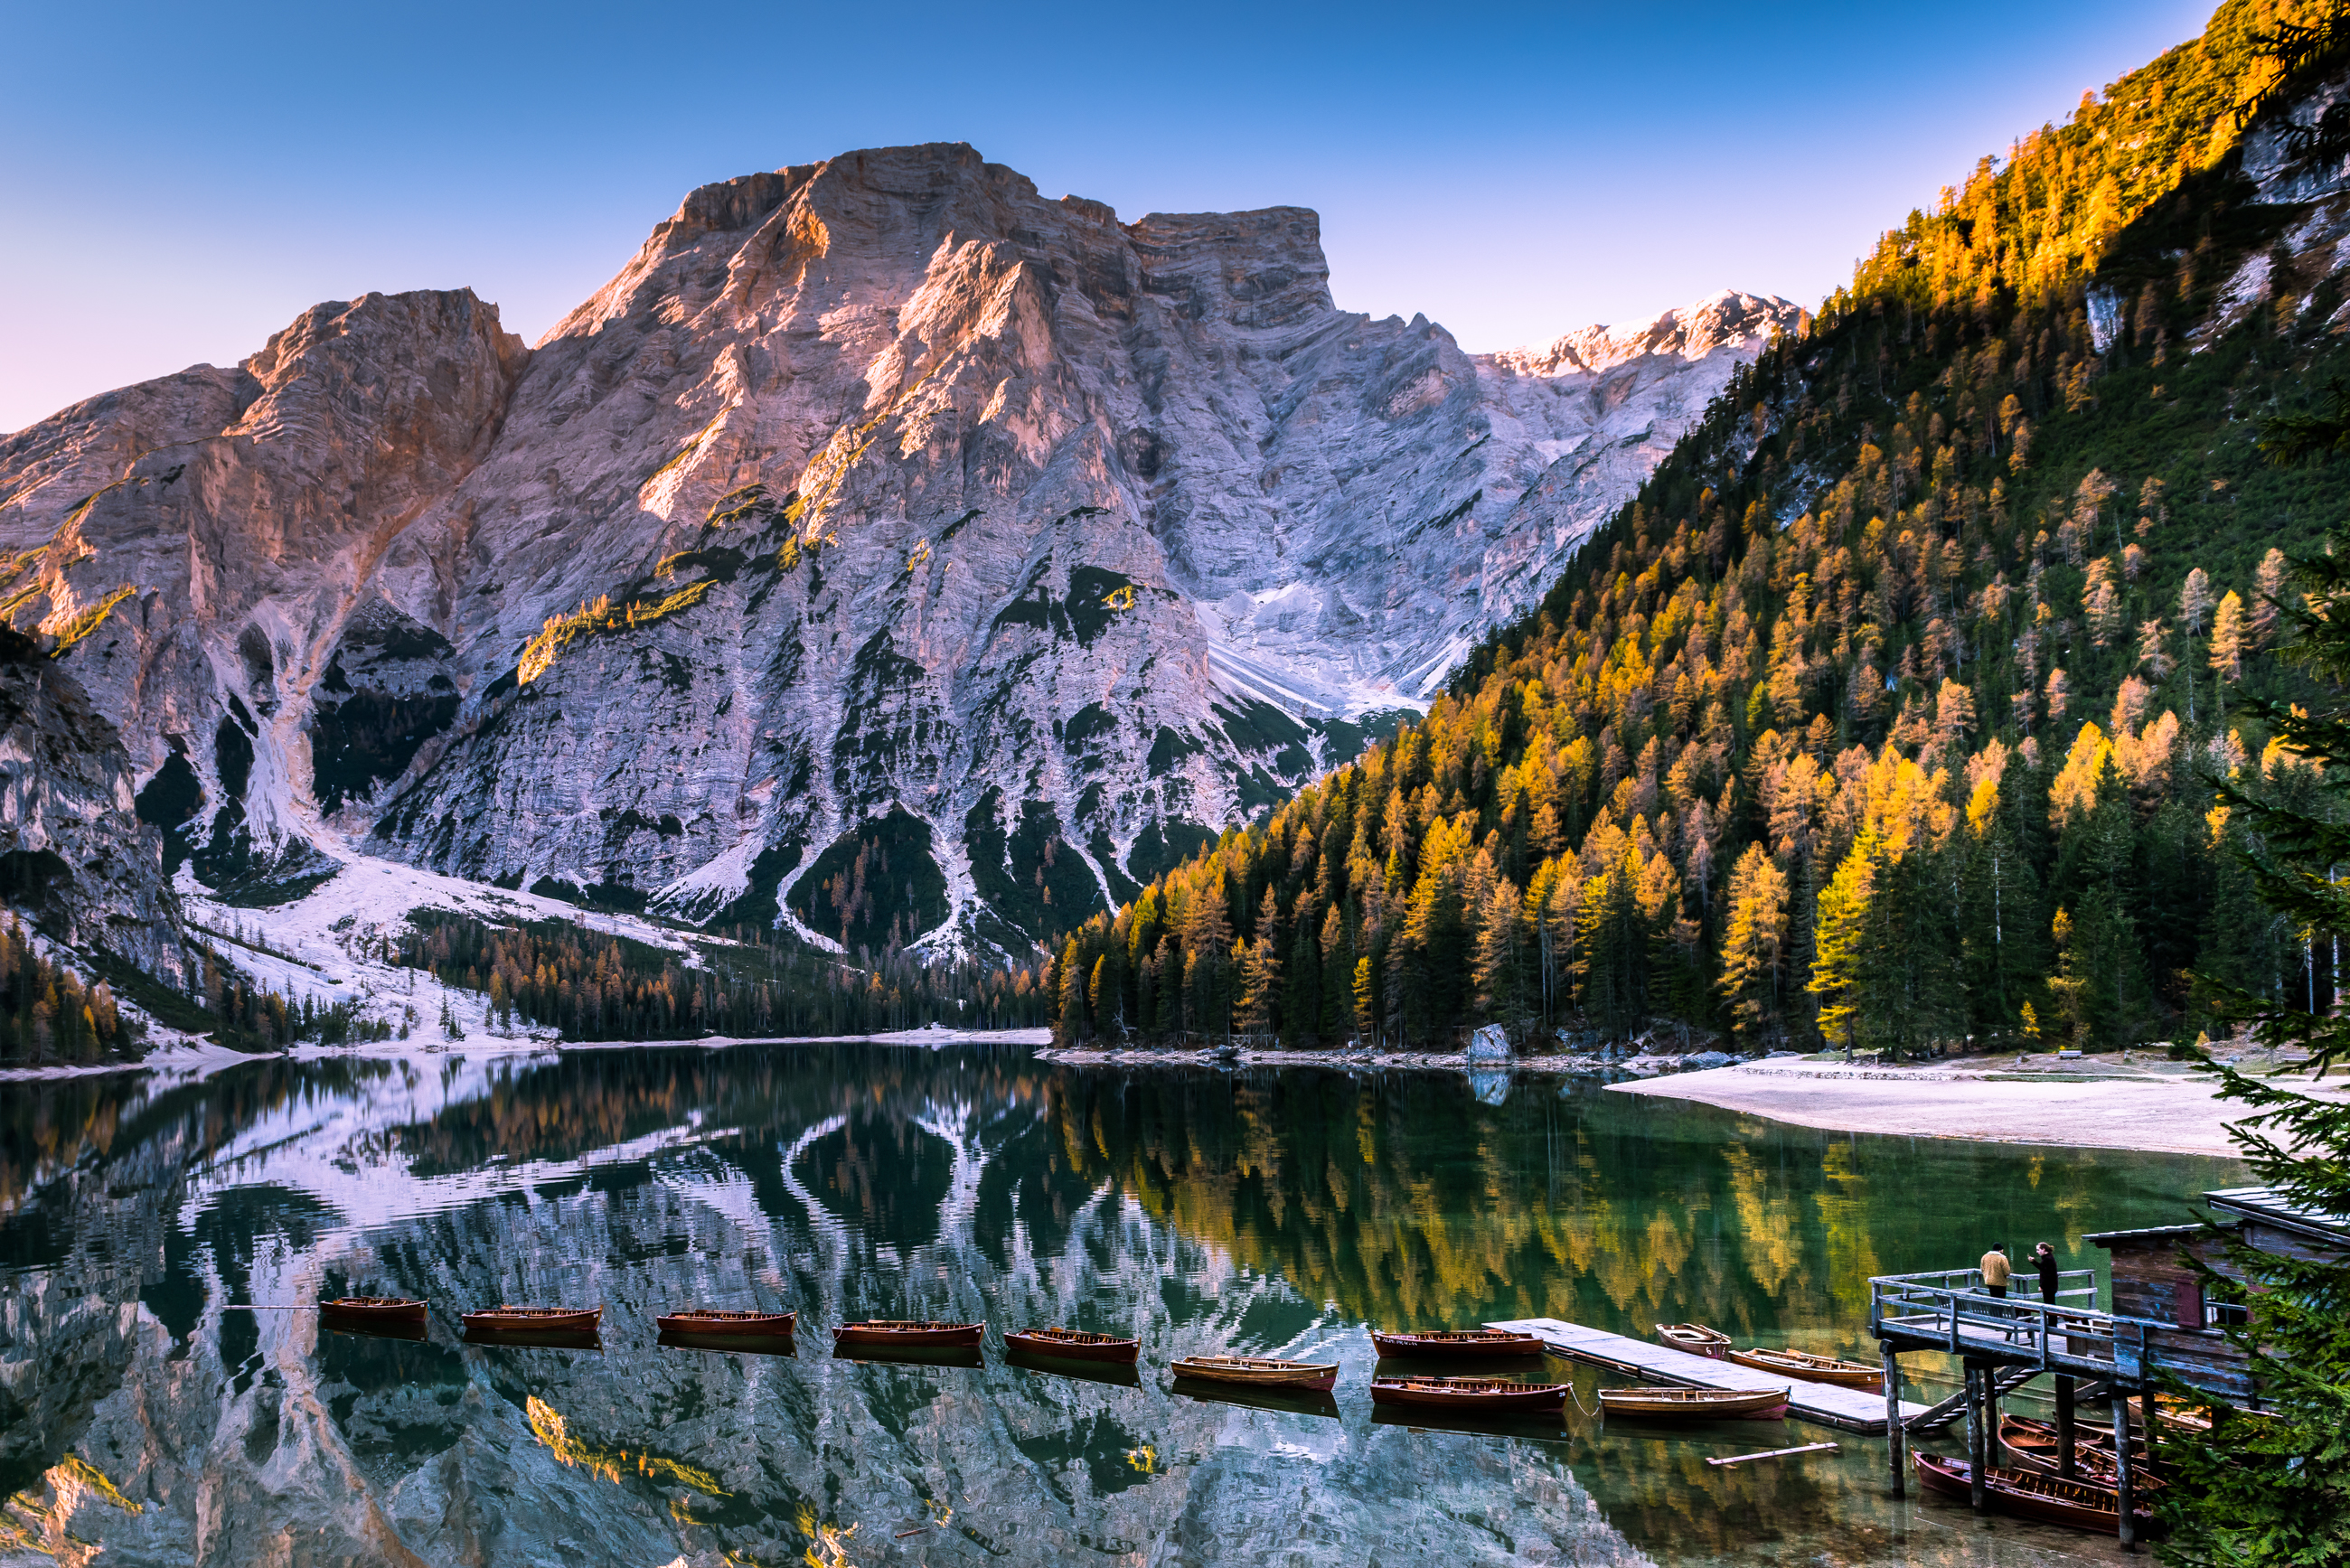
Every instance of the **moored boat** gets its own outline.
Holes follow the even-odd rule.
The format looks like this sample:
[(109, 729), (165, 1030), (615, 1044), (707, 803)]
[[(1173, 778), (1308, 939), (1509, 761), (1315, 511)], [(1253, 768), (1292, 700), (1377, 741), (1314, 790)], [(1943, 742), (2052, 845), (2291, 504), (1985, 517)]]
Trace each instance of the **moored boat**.
[(348, 1323), (398, 1324), (422, 1323), (426, 1316), (426, 1303), (421, 1299), (370, 1296), (352, 1296), (320, 1301), (319, 1311), (326, 1317)]
[(1374, 1404), (1414, 1406), (1466, 1413), (1563, 1409), (1569, 1385), (1524, 1383), (1498, 1378), (1472, 1376), (1407, 1376), (1372, 1379), (1371, 1392)]
[(1037, 1355), (1130, 1365), (1139, 1359), (1139, 1340), (1055, 1326), (1008, 1334), (1004, 1336), (1006, 1348)]
[(2175, 1396), (2157, 1394), (2157, 1421), (2162, 1426), (2182, 1432), (2207, 1434), (2212, 1430), (2213, 1423), (2207, 1410)]
[(1740, 1417), (1774, 1418), (1785, 1415), (1790, 1389), (1726, 1390), (1654, 1386), (1635, 1387), (1602, 1387), (1598, 1392), (1603, 1413), (1676, 1419), (1702, 1419)]
[(1390, 1333), (1373, 1331), (1371, 1336), (1380, 1356), (1430, 1358), (1457, 1356), (1492, 1357), (1538, 1356), (1543, 1353), (1543, 1341), (1531, 1334), (1481, 1328), (1477, 1329)]
[[(2120, 1517), (2117, 1494), (2110, 1488), (2001, 1467), (1986, 1467), (1983, 1479), (1987, 1501), (2000, 1512), (2109, 1535), (2117, 1533)], [(1920, 1452), (1914, 1453), (1914, 1465), (1921, 1482), (1929, 1490), (1963, 1500), (1971, 1500), (1971, 1468), (1969, 1461)], [(2150, 1532), (2155, 1519), (2150, 1509), (2134, 1506), (2133, 1518), (2140, 1532)]]
[(935, 1320), (868, 1320), (834, 1328), (836, 1348), (918, 1349), (977, 1347), (983, 1343), (984, 1323), (962, 1324)]
[(792, 1358), (796, 1356), (795, 1339), (791, 1334), (747, 1335), (679, 1332), (664, 1330), (656, 1334), (656, 1344), (664, 1348), (693, 1350), (738, 1355), (754, 1355)]
[(1178, 1377), (1263, 1388), (1326, 1392), (1334, 1388), (1338, 1369), (1337, 1364), (1316, 1364), (1287, 1359), (1226, 1355), (1183, 1357), (1171, 1364), (1171, 1371)]
[(1727, 1360), (1748, 1367), (1808, 1381), (1878, 1391), (1882, 1390), (1882, 1369), (1859, 1363), (1794, 1350), (1756, 1346), (1730, 1352)]
[(502, 1305), (496, 1308), (463, 1314), (462, 1322), (467, 1333), (590, 1333), (600, 1324), (601, 1306), (586, 1310), (549, 1307)]
[(658, 1331), (710, 1337), (770, 1337), (792, 1335), (795, 1328), (796, 1311), (777, 1314), (700, 1308), (693, 1308), (655, 1318)]
[(1715, 1359), (1725, 1359), (1732, 1344), (1729, 1336), (1702, 1324), (1684, 1323), (1655, 1324), (1656, 1335), (1660, 1343), (1685, 1352)]
[[(2086, 1480), (2109, 1488), (2115, 1484), (2117, 1467), (2113, 1450), (2095, 1428), (2075, 1429), (2075, 1478), (2061, 1477), (2061, 1442), (2052, 1424), (2012, 1415), (2002, 1415), (1999, 1427), (2000, 1443), (2015, 1468), (2046, 1476)], [(2159, 1490), (2166, 1482), (2135, 1459), (2132, 1466), (2133, 1487), (2148, 1491)]]

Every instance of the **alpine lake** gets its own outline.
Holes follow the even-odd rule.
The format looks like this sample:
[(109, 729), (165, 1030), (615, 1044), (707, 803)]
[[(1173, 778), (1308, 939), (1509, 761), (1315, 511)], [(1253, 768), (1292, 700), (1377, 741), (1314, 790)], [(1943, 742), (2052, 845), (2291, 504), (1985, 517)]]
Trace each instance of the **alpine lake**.
[[(1372, 1407), (1370, 1327), (1430, 1328), (1545, 1315), (1649, 1338), (1658, 1322), (1703, 1321), (1747, 1343), (1875, 1358), (1865, 1326), (1871, 1274), (1969, 1266), (1991, 1241), (2054, 1243), (2066, 1268), (2105, 1264), (2085, 1232), (2185, 1220), (2193, 1195), (2244, 1179), (2228, 1160), (1825, 1134), (1534, 1075), (1058, 1065), (1017, 1046), (828, 1043), (253, 1061), (194, 1080), (128, 1074), (0, 1085), (0, 1563), (293, 1564), (1281, 1563), (2004, 1564), (2121, 1560), (2114, 1542), (1888, 1494), (1882, 1439), (1775, 1419), (1671, 1427), (1598, 1418), (1599, 1372), (1557, 1361), (1511, 1369), (1574, 1382), (1565, 1417), (1458, 1428)], [(1335, 1397), (1201, 1397), (1170, 1385), (1172, 1358), (1226, 1351), (1340, 1362)], [(983, 1355), (907, 1364), (835, 1358), (827, 1326), (870, 1316), (987, 1321)], [(691, 1304), (802, 1313), (792, 1354), (743, 1354), (660, 1344), (653, 1318)], [(458, 1314), (503, 1302), (605, 1306), (595, 1348), (467, 1345)], [(1129, 1377), (1007, 1363), (1002, 1332), (1052, 1324), (1141, 1336), (1141, 1366)], [(429, 1328), (413, 1342), (330, 1329), (305, 1304), (348, 1293), (426, 1297)], [(1838, 1449), (1714, 1469), (1705, 1459), (1823, 1440)], [(1910, 1398), (1939, 1399), (1956, 1381), (1916, 1357)]]

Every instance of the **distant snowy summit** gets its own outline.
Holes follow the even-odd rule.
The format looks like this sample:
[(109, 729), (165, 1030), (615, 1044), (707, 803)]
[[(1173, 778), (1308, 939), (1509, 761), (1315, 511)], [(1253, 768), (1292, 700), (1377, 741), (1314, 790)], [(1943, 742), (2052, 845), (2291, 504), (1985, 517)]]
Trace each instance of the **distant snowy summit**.
[(0, 441), (0, 529), (16, 619), (70, 643), (60, 662), (120, 730), (146, 819), (172, 832), (212, 887), (292, 886), (334, 838), (450, 876), (705, 920), (784, 923), (850, 950), (898, 942), (1024, 954), (1359, 749), (1367, 732), (1425, 702), (1479, 638), (1538, 600), (1566, 555), (1631, 493), (1793, 306), (1728, 292), (1637, 327), (1572, 332), (1544, 350), (1471, 357), (1440, 325), (1338, 310), (1312, 211), (1118, 216), (1099, 202), (1058, 198), (959, 143), (866, 151), (697, 189), (596, 296), (527, 348), (471, 292), (371, 294), (313, 307), (239, 367), (202, 367), (86, 401)]
[(1775, 333), (1791, 328), (1802, 313), (1799, 307), (1783, 298), (1724, 289), (1690, 305), (1665, 311), (1648, 321), (1628, 326), (1591, 326), (1563, 335), (1545, 346), (1502, 350), (1483, 357), (1497, 368), (1518, 374), (1546, 377), (1602, 371), (1647, 356), (1663, 356), (1681, 361), (1700, 360), (1724, 348), (1749, 358)]

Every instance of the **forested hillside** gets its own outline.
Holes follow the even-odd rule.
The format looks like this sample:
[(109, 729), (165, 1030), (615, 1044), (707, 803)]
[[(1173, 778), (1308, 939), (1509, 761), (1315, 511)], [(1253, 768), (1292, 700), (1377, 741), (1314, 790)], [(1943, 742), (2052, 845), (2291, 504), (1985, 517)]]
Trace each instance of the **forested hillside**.
[(1819, 1042), (1879, 1048), (2193, 1038), (2204, 1021), (2190, 969), (2273, 994), (2330, 995), (2333, 947), (2266, 914), (2234, 854), (2245, 832), (2211, 804), (2215, 775), (2304, 795), (2323, 762), (2288, 753), (2238, 714), (2245, 695), (2295, 696), (2278, 634), (2287, 558), (2350, 504), (2339, 472), (2277, 469), (2258, 450), (2262, 418), (2308, 409), (2350, 370), (2337, 245), (2350, 232), (2340, 23), (2273, 4), (2228, 4), (2205, 32), (1977, 169), (1880, 242), (1847, 286), (1742, 376), (1637, 498), (1584, 547), (1534, 616), (1491, 640), (1424, 720), (1076, 934), (1048, 976), (1061, 1037), (1244, 1033), (1298, 1043), (1432, 1043), (1481, 1021), (1630, 1033), (1660, 1018), (1727, 1030), (1749, 1044)]

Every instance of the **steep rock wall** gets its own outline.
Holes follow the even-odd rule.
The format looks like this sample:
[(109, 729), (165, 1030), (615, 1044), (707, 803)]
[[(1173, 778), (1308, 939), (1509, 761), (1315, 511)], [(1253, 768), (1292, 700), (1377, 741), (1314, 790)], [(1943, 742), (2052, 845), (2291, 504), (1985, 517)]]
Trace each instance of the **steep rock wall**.
[(1484, 629), (1532, 601), (1565, 552), (1625, 496), (1793, 307), (1732, 294), (1619, 334), (1590, 329), (1538, 352), (1467, 356), (1440, 327), (1337, 311), (1310, 211), (1117, 217), (1096, 202), (1056, 200), (960, 144), (855, 153), (697, 190), (610, 283), (526, 352), (469, 293), (380, 296), (315, 308), (234, 371), (202, 368), (82, 404), (0, 444), (0, 531), (17, 622), (73, 639), (69, 659), (151, 781), (176, 765), (202, 794), (181, 832), (206, 881), (268, 884), (341, 834), (452, 874), (729, 920), (784, 919), (851, 946), (921, 937), (1022, 952), (1358, 747), (1379, 713), (1410, 709)]

